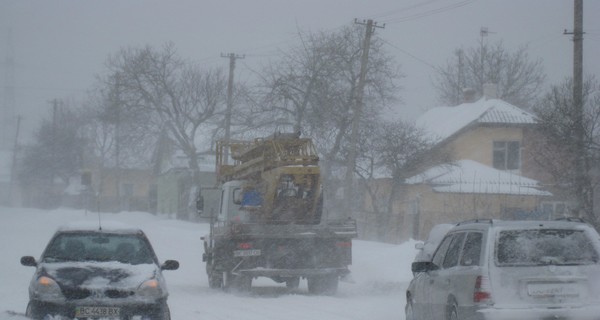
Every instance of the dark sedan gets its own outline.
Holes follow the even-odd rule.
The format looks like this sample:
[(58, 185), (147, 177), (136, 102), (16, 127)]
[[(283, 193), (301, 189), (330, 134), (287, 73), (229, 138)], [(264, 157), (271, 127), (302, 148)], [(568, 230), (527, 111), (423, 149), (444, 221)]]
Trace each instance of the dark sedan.
[(25, 314), (32, 319), (54, 318), (83, 319), (99, 318), (108, 319), (170, 320), (170, 313), (167, 303), (168, 291), (161, 270), (177, 270), (180, 264), (174, 260), (168, 260), (160, 264), (146, 235), (140, 229), (114, 224), (101, 226), (73, 225), (60, 228), (51, 239), (38, 261), (32, 256), (21, 257), (21, 265), (37, 267), (28, 289), (30, 300)]

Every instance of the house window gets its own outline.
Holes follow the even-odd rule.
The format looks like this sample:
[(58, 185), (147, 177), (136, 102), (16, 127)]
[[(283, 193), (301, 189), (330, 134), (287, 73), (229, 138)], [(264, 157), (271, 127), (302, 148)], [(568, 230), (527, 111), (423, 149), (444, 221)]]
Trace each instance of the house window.
[(494, 168), (501, 170), (516, 170), (520, 169), (520, 141), (493, 141), (493, 164)]

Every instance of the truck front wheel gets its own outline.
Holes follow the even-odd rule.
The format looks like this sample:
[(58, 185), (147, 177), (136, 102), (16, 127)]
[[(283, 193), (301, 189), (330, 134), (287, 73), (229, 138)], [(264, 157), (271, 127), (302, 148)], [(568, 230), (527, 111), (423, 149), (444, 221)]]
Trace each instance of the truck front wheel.
[(314, 294), (319, 294), (332, 295), (336, 293), (337, 291), (339, 279), (337, 275), (325, 275), (321, 276), (317, 276), (309, 277), (307, 281), (309, 293)]

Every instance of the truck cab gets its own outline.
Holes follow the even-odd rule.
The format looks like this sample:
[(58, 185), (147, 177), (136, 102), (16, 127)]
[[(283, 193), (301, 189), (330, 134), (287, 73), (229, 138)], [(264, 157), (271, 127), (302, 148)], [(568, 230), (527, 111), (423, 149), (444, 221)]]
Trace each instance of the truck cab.
[(216, 219), (217, 223), (223, 225), (229, 221), (240, 222), (248, 222), (250, 218), (249, 213), (242, 205), (243, 193), (243, 186), (244, 182), (240, 180), (226, 181), (222, 186), (220, 199), (219, 210)]

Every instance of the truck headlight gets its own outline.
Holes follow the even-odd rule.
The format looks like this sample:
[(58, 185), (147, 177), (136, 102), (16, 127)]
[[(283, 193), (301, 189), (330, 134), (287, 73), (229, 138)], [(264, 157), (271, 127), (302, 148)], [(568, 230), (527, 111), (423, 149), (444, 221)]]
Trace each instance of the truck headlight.
[(60, 287), (57, 282), (53, 279), (46, 276), (42, 276), (32, 282), (31, 287), (32, 292), (37, 296), (44, 300), (60, 300), (64, 298)]

